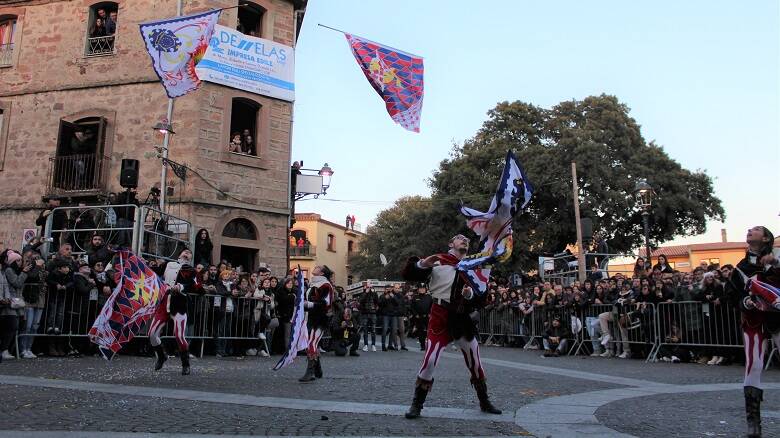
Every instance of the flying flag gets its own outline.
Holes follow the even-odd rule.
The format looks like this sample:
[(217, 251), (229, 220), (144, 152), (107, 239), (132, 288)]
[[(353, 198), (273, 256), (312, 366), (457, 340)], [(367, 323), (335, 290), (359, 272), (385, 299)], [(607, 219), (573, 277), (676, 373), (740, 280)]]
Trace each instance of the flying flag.
[(385, 102), (387, 111), (393, 120), (406, 129), (415, 132), (419, 132), (424, 90), (423, 81), (423, 58), (349, 34), (345, 34), (353, 54), (360, 67), (371, 85)]
[(90, 340), (98, 346), (101, 353), (105, 359), (110, 360), (123, 346), (140, 333), (144, 325), (153, 315), (158, 305), (164, 296), (167, 287), (154, 271), (138, 256), (127, 250), (119, 250), (116, 256), (119, 260), (119, 268), (117, 286), (103, 307), (88, 334)]
[(457, 268), (464, 273), (475, 292), (480, 295), (486, 292), (492, 264), (504, 262), (511, 257), (513, 244), (511, 223), (515, 215), (528, 204), (533, 194), (533, 186), (528, 180), (523, 170), (511, 149), (506, 156), (504, 168), (488, 212), (481, 212), (465, 206), (461, 206), (461, 213), (467, 217), (467, 226), (480, 237), (480, 251), (459, 261)]
[(753, 276), (746, 282), (746, 289), (749, 293), (751, 295), (758, 298), (757, 306), (759, 310), (766, 311), (775, 311), (780, 310), (780, 288), (769, 283), (761, 280), (759, 276)]
[(294, 312), (290, 322), (291, 324), (290, 342), (284, 355), (273, 368), (273, 370), (278, 370), (292, 363), (297, 355), (298, 351), (308, 348), (308, 334), (304, 304), (305, 300), (304, 281), (302, 272), (299, 266), (296, 278), (298, 285), (295, 291), (295, 297)]
[(160, 78), (168, 96), (172, 98), (184, 95), (199, 88), (201, 82), (195, 72), (195, 66), (205, 53), (209, 42), (220, 14), (221, 10), (213, 10), (203, 13), (144, 23), (140, 24), (140, 31), (148, 52), (152, 60), (153, 68)]

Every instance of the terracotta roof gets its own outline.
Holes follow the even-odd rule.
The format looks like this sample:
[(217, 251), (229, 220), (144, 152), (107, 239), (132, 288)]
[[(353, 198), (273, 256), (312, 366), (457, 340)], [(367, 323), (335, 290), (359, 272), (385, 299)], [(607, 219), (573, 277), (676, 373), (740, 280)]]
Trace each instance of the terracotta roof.
[[(670, 257), (689, 256), (689, 251), (690, 245), (678, 245), (676, 246), (669, 246), (661, 247), (652, 251), (652, 256), (655, 257), (662, 254)], [(644, 258), (646, 253), (645, 248), (641, 248), (638, 255)]]

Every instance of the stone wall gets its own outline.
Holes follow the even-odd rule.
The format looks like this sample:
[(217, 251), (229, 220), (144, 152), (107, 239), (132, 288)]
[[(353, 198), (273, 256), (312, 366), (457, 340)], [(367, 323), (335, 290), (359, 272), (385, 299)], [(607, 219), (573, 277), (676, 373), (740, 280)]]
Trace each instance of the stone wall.
[[(166, 114), (167, 97), (152, 68), (138, 31), (138, 23), (175, 15), (175, 1), (139, 0), (118, 0), (119, 14), (115, 55), (87, 59), (84, 48), (91, 2), (34, 0), (14, 4), (13, 8), (0, 6), (0, 16), (10, 14), (18, 16), (15, 62), (10, 68), (0, 68), (0, 107), (8, 133), (0, 177), (0, 226), (0, 245), (19, 246), (23, 228), (32, 228), (46, 190), (50, 156), (55, 154), (60, 121), (100, 115), (108, 120), (104, 154), (111, 158), (106, 191), (120, 192), (118, 181), (121, 158), (140, 159), (139, 196), (144, 196), (150, 187), (159, 184), (161, 167), (158, 159), (144, 157), (162, 143), (162, 136), (150, 128)], [(222, 228), (231, 218), (242, 217), (251, 221), (257, 230), (260, 261), (268, 263), (280, 275), (285, 269), (288, 203), (288, 182), (292, 104), (204, 82), (201, 89), (175, 100), (173, 122), (177, 134), (171, 138), (169, 158), (193, 168), (184, 184), (168, 171), (168, 182), (175, 187), (170, 211), (193, 222), (196, 227), (206, 227), (215, 238), (215, 257), (218, 250)], [(259, 158), (226, 153), (229, 138), (232, 102), (236, 98), (250, 99), (260, 106), (257, 135)], [(267, 11), (263, 20), (263, 36), (288, 45), (293, 41), (293, 4), (283, 0), (256, 0)], [(235, 6), (236, 0), (189, 0), (184, 2), (186, 14), (217, 7)], [(235, 27), (236, 8), (223, 12), (219, 23)]]

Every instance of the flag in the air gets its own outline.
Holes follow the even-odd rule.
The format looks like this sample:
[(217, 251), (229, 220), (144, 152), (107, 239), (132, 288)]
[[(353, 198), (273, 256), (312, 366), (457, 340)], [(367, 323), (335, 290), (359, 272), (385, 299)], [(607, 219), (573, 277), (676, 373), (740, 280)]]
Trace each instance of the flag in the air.
[(140, 31), (148, 52), (152, 60), (153, 68), (160, 78), (168, 96), (172, 98), (184, 95), (199, 88), (201, 82), (195, 72), (195, 66), (205, 53), (209, 42), (220, 14), (221, 10), (213, 10), (203, 13), (144, 23), (140, 24)]
[(423, 58), (349, 34), (345, 34), (353, 54), (369, 82), (385, 102), (387, 111), (394, 121), (409, 131), (419, 132), (424, 90), (423, 81)]
[(458, 270), (464, 273), (475, 292), (480, 295), (486, 292), (492, 264), (506, 261), (511, 257), (513, 245), (512, 232), (512, 221), (515, 215), (528, 204), (533, 193), (533, 187), (526, 177), (516, 157), (510, 149), (506, 156), (505, 163), (497, 189), (488, 211), (484, 213), (464, 206), (461, 207), (461, 213), (467, 217), (467, 226), (479, 236), (479, 252), (465, 258), (458, 263)]
[(284, 355), (273, 368), (273, 370), (278, 370), (292, 363), (297, 355), (298, 351), (308, 348), (308, 334), (306, 320), (306, 314), (304, 309), (305, 295), (303, 274), (299, 266), (296, 278), (298, 286), (295, 290), (295, 297), (294, 312), (290, 322), (291, 324), (290, 342)]
[(140, 333), (145, 323), (153, 316), (158, 305), (164, 297), (167, 287), (154, 271), (138, 256), (127, 250), (119, 250), (115, 257), (119, 258), (117, 277), (117, 286), (103, 307), (89, 332), (89, 339), (98, 346), (103, 357), (109, 360), (126, 344)]

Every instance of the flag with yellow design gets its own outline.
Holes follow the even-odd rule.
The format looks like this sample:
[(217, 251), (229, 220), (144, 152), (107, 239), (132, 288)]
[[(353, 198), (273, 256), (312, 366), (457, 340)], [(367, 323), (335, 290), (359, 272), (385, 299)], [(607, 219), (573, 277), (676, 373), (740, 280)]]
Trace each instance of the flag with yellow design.
[(115, 254), (114, 265), (117, 270), (115, 274), (117, 286), (103, 307), (89, 332), (89, 339), (98, 346), (101, 353), (105, 359), (110, 360), (126, 344), (141, 332), (146, 322), (154, 315), (155, 311), (165, 294), (167, 287), (157, 274), (138, 256), (127, 250), (120, 250)]
[(385, 102), (387, 111), (393, 120), (406, 129), (415, 132), (420, 132), (420, 121), (424, 91), (424, 73), (423, 58), (349, 34), (345, 34), (353, 54), (368, 81)]

